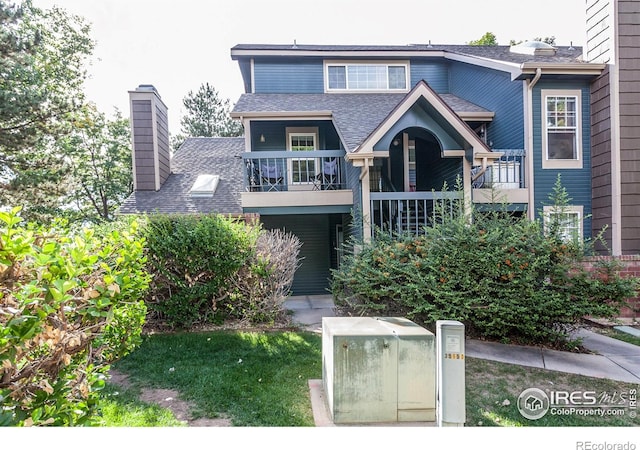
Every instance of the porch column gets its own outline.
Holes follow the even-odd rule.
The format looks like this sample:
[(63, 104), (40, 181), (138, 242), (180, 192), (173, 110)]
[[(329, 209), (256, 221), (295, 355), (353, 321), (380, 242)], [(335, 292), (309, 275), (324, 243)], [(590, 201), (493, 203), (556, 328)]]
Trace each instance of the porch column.
[(351, 161), (354, 167), (360, 167), (361, 172), (360, 173), (359, 178), (361, 189), (361, 207), (363, 226), (363, 242), (370, 242), (372, 238), (371, 215), (370, 182), (370, 178), (369, 167), (373, 166), (373, 160), (374, 156), (371, 152), (366, 154), (347, 154), (347, 160)]
[(361, 174), (359, 178), (361, 182), (362, 200), (363, 230), (363, 240), (367, 243), (371, 242), (372, 237), (371, 218), (370, 182), (369, 166), (373, 165), (373, 161), (368, 158), (362, 160)]
[(463, 191), (464, 213), (470, 220), (471, 216), (472, 194), (471, 170), (472, 166), (470, 162), (464, 157), (462, 158), (463, 164)]

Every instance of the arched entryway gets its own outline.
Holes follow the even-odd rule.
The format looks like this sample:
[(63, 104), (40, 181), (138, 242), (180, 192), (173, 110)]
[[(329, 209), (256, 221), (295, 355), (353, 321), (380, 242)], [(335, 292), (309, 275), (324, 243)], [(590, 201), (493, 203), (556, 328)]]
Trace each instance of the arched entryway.
[(404, 130), (395, 136), (389, 150), (389, 157), (382, 165), (387, 172), (396, 191), (409, 192), (422, 192), (441, 191), (446, 184), (448, 190), (454, 190), (457, 176), (462, 176), (463, 169), (462, 158), (444, 157), (441, 146), (437, 138), (430, 132), (422, 128), (415, 127)]
[(436, 136), (424, 128), (412, 127), (403, 130), (395, 135), (391, 142), (387, 158), (380, 158), (374, 165), (370, 178), (371, 204), (374, 232), (407, 232), (418, 234), (433, 222), (436, 202), (440, 200), (446, 201), (457, 197), (456, 185), (458, 178), (463, 176), (463, 156), (445, 157), (440, 143)]

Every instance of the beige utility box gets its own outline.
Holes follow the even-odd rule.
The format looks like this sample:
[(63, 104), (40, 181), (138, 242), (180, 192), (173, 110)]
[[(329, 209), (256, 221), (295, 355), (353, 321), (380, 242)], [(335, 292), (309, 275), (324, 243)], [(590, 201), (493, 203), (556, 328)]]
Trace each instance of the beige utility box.
[(324, 317), (322, 324), (323, 385), (329, 411), (334, 423), (366, 423), (435, 421), (435, 383), (436, 367), (434, 334), (406, 318), (392, 317)]

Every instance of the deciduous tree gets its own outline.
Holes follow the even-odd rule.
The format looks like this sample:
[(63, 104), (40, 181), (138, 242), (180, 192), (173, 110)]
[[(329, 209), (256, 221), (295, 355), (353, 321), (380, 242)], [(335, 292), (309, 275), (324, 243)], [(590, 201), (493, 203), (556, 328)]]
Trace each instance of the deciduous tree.
[(113, 221), (116, 209), (133, 190), (130, 130), (129, 120), (123, 118), (120, 112), (116, 110), (113, 119), (108, 119), (93, 107), (88, 105), (74, 123), (74, 128), (71, 135), (62, 140), (60, 152), (66, 156), (70, 166), (69, 176), (73, 189), (69, 192), (68, 200), (72, 207), (73, 214), (82, 220), (97, 221)]
[(65, 177), (68, 169), (64, 159), (56, 151), (56, 141), (71, 131), (71, 117), (84, 105), (83, 84), (87, 74), (86, 66), (95, 45), (89, 35), (90, 27), (83, 18), (68, 13), (57, 7), (47, 10), (35, 8), (30, 0), (17, 3), (0, 0), (0, 207), (22, 205), (25, 217), (44, 220), (59, 212), (59, 203), (67, 188)]
[(486, 32), (480, 39), (468, 42), (468, 45), (485, 46), (497, 46), (498, 44), (497, 39), (494, 33), (490, 32)]

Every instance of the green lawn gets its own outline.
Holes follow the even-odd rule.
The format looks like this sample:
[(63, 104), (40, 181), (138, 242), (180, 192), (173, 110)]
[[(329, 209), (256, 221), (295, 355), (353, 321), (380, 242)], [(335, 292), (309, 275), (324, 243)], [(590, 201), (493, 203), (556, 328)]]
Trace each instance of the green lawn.
[[(114, 386), (104, 394), (111, 408), (104, 416), (106, 426), (166, 426), (181, 425), (164, 416), (167, 411), (154, 406), (146, 414), (131, 396), (142, 386), (177, 390), (183, 399), (195, 405), (195, 417), (230, 417), (234, 426), (304, 427), (314, 425), (309, 394), (308, 379), (321, 379), (321, 335), (302, 332), (210, 332), (206, 333), (157, 334), (146, 337), (140, 348), (113, 366), (117, 370), (126, 373), (134, 386), (127, 392), (114, 396)], [(627, 414), (622, 417), (546, 416), (533, 422), (521, 416), (516, 407), (517, 396), (525, 389), (535, 387), (545, 390), (624, 392), (636, 387), (631, 384), (555, 372), (471, 358), (466, 358), (467, 426), (540, 426), (551, 427), (582, 426), (639, 426), (640, 422)]]
[(592, 330), (597, 333), (617, 339), (626, 342), (636, 345), (640, 346), (640, 337), (635, 336), (631, 334), (620, 331), (613, 328), (596, 328)]
[(185, 426), (183, 423), (176, 419), (170, 410), (156, 405), (145, 403), (139, 400), (139, 389), (125, 388), (108, 383), (102, 394), (103, 399), (101, 403), (102, 415), (102, 419), (107, 426), (118, 427), (168, 427)]
[(129, 375), (131, 381), (141, 386), (174, 389), (180, 392), (182, 399), (195, 405), (194, 417), (216, 417), (222, 414), (231, 417), (235, 426), (314, 426), (309, 396), (308, 379), (321, 378), (321, 337), (311, 333), (279, 332), (268, 333), (248, 332), (216, 332), (212, 333), (156, 334), (146, 338), (139, 349), (112, 367)]

